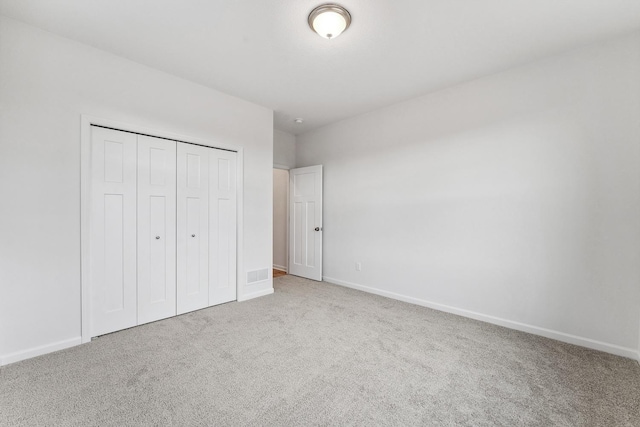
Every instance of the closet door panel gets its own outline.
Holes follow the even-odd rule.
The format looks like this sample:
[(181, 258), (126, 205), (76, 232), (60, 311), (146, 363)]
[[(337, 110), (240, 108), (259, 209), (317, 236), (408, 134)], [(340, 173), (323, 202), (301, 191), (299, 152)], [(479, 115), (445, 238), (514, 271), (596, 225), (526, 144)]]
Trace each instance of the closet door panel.
[(236, 300), (237, 296), (236, 291), (236, 205), (236, 171), (237, 153), (212, 148), (209, 155), (210, 173), (210, 215), (209, 219), (210, 223), (209, 290), (209, 305), (214, 305)]
[(138, 324), (150, 322), (176, 315), (176, 142), (159, 138), (138, 135)]
[(90, 251), (91, 325), (91, 336), (96, 336), (135, 326), (137, 322), (136, 287), (136, 135), (124, 132), (92, 126), (91, 130)]
[(177, 213), (177, 299), (177, 310), (179, 314), (203, 308), (208, 306), (209, 294), (208, 282), (209, 278), (208, 266), (209, 252), (209, 225), (208, 221), (209, 207), (209, 148), (178, 142), (177, 149), (178, 208)]

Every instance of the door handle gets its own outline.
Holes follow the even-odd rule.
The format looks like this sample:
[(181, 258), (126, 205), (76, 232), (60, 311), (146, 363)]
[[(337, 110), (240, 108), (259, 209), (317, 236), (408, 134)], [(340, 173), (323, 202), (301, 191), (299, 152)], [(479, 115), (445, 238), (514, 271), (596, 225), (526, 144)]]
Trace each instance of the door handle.
[(192, 233), (191, 237), (195, 237), (197, 235), (193, 234)]
[(160, 239), (160, 236), (157, 236), (155, 237), (157, 241), (158, 240)]
[(319, 227), (315, 227), (315, 231), (321, 231), (321, 228)]

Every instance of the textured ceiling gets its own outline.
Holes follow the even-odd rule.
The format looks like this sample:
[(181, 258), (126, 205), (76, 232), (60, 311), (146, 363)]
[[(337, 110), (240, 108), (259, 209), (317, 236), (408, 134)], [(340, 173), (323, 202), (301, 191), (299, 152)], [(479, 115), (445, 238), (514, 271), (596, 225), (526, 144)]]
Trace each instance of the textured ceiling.
[[(325, 40), (311, 31), (306, 22), (308, 13), (322, 1), (316, 0), (0, 0), (0, 13), (47, 30), (273, 109), (276, 128), (297, 134), (387, 105), (606, 38), (640, 29), (640, 0), (345, 0), (338, 2), (352, 12), (352, 26), (336, 40)], [(303, 125), (293, 124), (296, 116), (306, 119)]]

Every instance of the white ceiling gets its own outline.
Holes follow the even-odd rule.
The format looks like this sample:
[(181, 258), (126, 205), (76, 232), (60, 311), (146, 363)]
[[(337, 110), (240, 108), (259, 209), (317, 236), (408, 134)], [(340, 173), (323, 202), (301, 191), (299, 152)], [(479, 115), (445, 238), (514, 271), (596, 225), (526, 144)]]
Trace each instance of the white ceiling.
[[(307, 15), (321, 0), (0, 0), (0, 13), (147, 65), (273, 109), (276, 128), (297, 134), (355, 115), (599, 40), (640, 29), (640, 0), (339, 0), (353, 14), (352, 26), (336, 40), (326, 40), (313, 33), (307, 25)], [(303, 126), (292, 123), (297, 116), (305, 119)]]

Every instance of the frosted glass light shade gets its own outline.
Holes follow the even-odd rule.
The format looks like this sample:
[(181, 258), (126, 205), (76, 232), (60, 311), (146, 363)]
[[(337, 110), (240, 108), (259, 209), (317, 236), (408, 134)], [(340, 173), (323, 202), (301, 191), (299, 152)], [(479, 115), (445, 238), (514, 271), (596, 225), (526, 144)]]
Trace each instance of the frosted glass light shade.
[(325, 38), (330, 39), (337, 37), (348, 28), (351, 22), (351, 17), (348, 11), (339, 5), (331, 4), (327, 4), (316, 7), (310, 14), (308, 20), (310, 26), (316, 33)]

